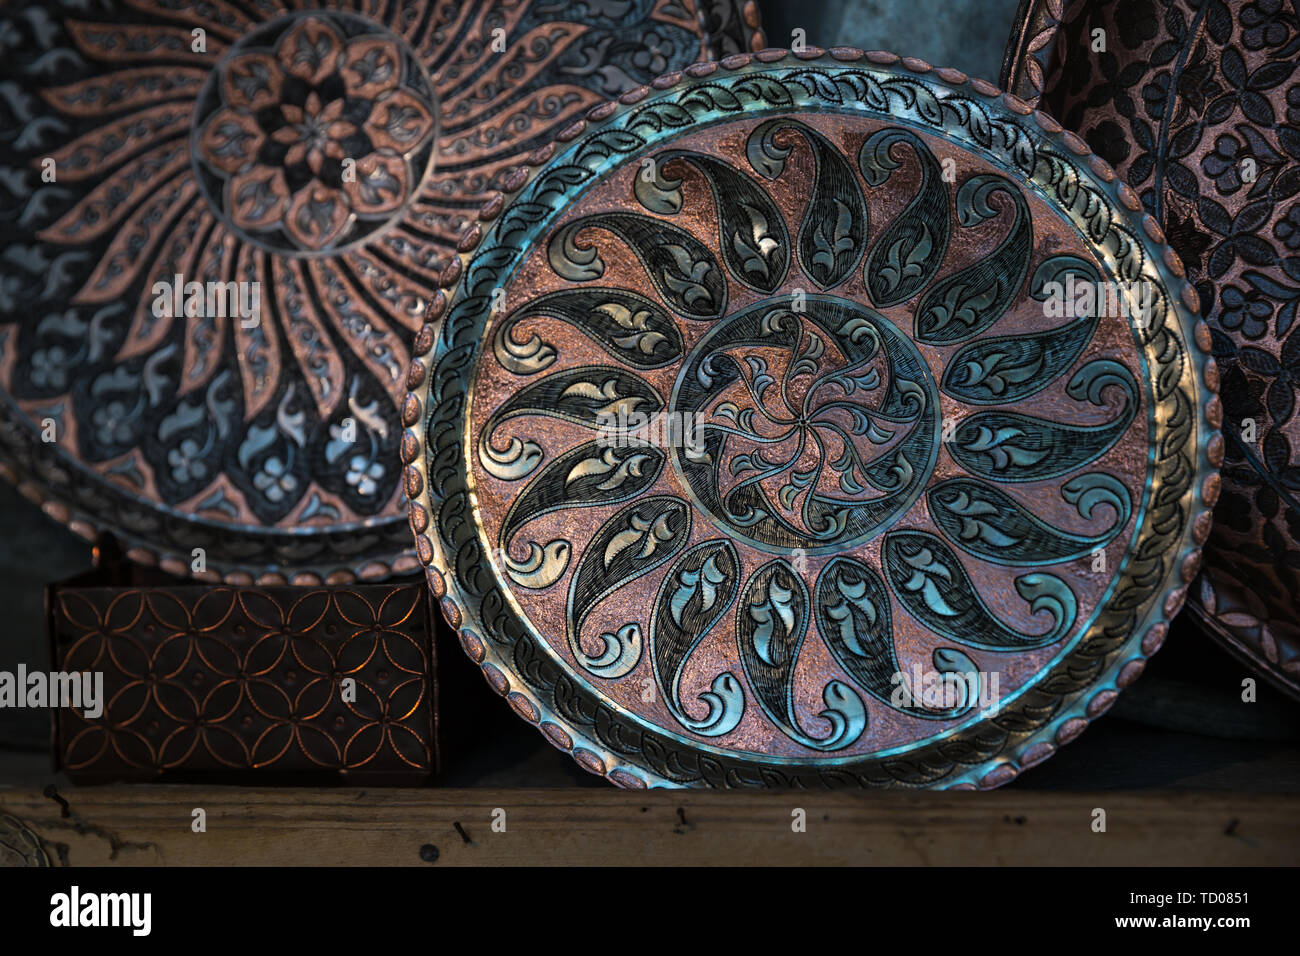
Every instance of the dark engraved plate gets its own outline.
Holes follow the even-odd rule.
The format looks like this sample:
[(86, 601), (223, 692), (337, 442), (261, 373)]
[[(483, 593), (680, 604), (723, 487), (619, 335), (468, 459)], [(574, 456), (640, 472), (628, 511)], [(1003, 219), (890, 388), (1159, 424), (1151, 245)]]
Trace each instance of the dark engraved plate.
[(112, 530), (135, 560), (214, 582), (320, 585), (414, 570), (397, 459), (411, 345), (463, 229), (519, 162), (594, 105), (688, 64), (762, 42), (754, 4), (681, 0), (424, 0), (308, 5), (269, 1), (116, 0), (9, 3), (0, 12), (0, 133), (7, 144), (0, 198), (7, 242), (0, 267), (0, 470), (82, 535)]
[[(435, 322), (422, 331), (403, 449), (417, 549), (447, 617), (495, 690), (583, 766), (621, 785), (993, 787), (1048, 756), (1106, 708), (1159, 645), (1198, 562), (1220, 452), (1208, 335), (1185, 305), (1193, 295), (1157, 234), (1136, 217), (1137, 199), (1050, 119), (1009, 111), (990, 84), (887, 55), (842, 51), (728, 57), (596, 109), (514, 184), (510, 202), (483, 210)], [(1048, 290), (1061, 279), (1142, 283), (1153, 293), (1151, 315), (1053, 315)]]
[[(1211, 634), (1292, 696), (1300, 697), (1300, 457), (1300, 421), (1294, 396), (1300, 377), (1300, 335), (1295, 330), (1300, 293), (1300, 23), (1294, 4), (1146, 0), (1131, 3), (1080, 1), (1066, 4), (1032, 2), (1031, 21), (1055, 12), (1061, 21), (1051, 57), (1035, 54), (1047, 66), (1041, 107), (1081, 135), (1136, 193), (1178, 254), (1209, 322), (1221, 377), (1226, 455), (1219, 498), (1201, 577), (1191, 590), (1188, 608)], [(1107, 39), (1106, 53), (1092, 53), (1099, 31)], [(1008, 66), (1026, 45), (1013, 39)], [(1021, 60), (1021, 73), (1035, 70), (1029, 60)]]

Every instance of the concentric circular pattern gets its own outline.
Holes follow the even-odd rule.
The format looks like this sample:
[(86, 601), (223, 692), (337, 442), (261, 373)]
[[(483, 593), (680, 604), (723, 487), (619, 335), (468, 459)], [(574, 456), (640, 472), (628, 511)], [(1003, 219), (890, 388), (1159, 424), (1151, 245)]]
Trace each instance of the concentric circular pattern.
[[(1213, 352), (1222, 369), (1225, 455), (1223, 495), (1216, 508), (1203, 573), (1192, 589), (1188, 609), (1214, 638), (1291, 696), (1300, 699), (1300, 623), (1296, 595), (1300, 587), (1300, 416), (1294, 391), (1300, 383), (1300, 253), (1300, 76), (1297, 72), (1300, 26), (1293, 9), (1277, 3), (1203, 4), (1181, 0), (1090, 0), (1062, 5), (1054, 0), (1033, 0), (1022, 5), (1022, 19), (1008, 51), (1005, 78), (1021, 85), (1036, 76), (1043, 108), (1081, 135), (1133, 190), (1182, 258), (1212, 332)], [(1088, 38), (1101, 29), (1111, 39), (1106, 59), (1088, 53)]]
[(196, 143), (191, 152), (197, 183), (213, 210), (242, 239), (282, 256), (331, 253), (356, 244), (404, 214), (432, 160), (437, 98), (417, 59), (399, 36), (375, 31), (372, 22), (342, 13), (283, 17), (241, 38), (208, 77), (192, 122)]
[(92, 5), (12, 2), (1, 11), (0, 124), (8, 148), (0, 207), (9, 241), (0, 270), (0, 471), (81, 535), (114, 531), (135, 560), (231, 583), (334, 583), (417, 568), (401, 518), (404, 499), (396, 463), (410, 346), (463, 228), (519, 162), (598, 102), (716, 52), (733, 53), (762, 38), (752, 3), (655, 0), (633, 3), (472, 0), (298, 4), (180, 0), (116, 0)]
[[(512, 184), (513, 200), (486, 207), (433, 323), (420, 334), (403, 450), (417, 548), (450, 623), (495, 690), (582, 765), (620, 785), (999, 786), (1073, 737), (1142, 671), (1195, 572), (1220, 449), (1207, 441), (1217, 408), (1203, 325), (1193, 331), (1180, 265), (1150, 223), (1131, 224), (1137, 201), (1078, 140), (985, 83), (887, 55), (838, 50), (830, 60), (771, 51), (692, 67), (590, 112)], [(1144, 319), (1088, 310), (1057, 317), (1056, 284), (1130, 283), (1154, 297)]]

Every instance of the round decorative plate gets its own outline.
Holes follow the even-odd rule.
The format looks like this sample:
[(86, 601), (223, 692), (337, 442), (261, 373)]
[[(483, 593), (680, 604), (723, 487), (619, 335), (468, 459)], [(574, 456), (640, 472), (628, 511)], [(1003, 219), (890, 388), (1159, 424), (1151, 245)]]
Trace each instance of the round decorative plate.
[(87, 537), (112, 530), (134, 559), (210, 579), (315, 582), (414, 569), (396, 460), (409, 349), (460, 231), (518, 162), (593, 105), (671, 69), (761, 40), (752, 2), (479, 0), (304, 4), (180, 0), (10, 3), (0, 13), (0, 133), (6, 144), (0, 198), (7, 243), (0, 260), (0, 469), (49, 512)]
[[(418, 340), (403, 448), (417, 550), (449, 620), (495, 690), (585, 767), (621, 785), (991, 787), (1005, 782), (1073, 737), (1139, 674), (1182, 602), (1208, 528), (1221, 442), (1206, 328), (1192, 318), (1180, 265), (1132, 196), (1077, 138), (983, 82), (886, 54), (764, 51), (691, 67), (594, 110), (510, 183), (511, 201), (489, 205), (463, 240), (462, 265)], [(1057, 286), (1145, 296), (1142, 315), (1099, 313)]]
[[(1058, 0), (1025, 0), (1024, 21), (1055, 32), (1056, 42), (1012, 42), (1006, 63), (1025, 83), (1031, 74), (1038, 76), (1043, 107), (1084, 138), (1135, 191), (1182, 258), (1212, 331), (1213, 353), (1222, 370), (1225, 452), (1223, 486), (1200, 578), (1191, 591), (1188, 609), (1208, 633), (1284, 691), (1300, 700), (1300, 424), (1295, 391), (1300, 382), (1300, 152), (1300, 19), (1279, 4), (1192, 3), (1185, 0), (1133, 3), (1072, 0), (1062, 9)], [(1098, 62), (1086, 42), (1099, 29), (1110, 39), (1108, 62)]]

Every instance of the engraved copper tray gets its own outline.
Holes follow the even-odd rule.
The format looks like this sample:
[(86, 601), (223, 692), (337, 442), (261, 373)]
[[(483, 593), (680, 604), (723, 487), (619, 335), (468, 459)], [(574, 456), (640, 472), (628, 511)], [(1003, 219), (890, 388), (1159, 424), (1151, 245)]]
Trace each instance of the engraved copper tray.
[[(1224, 483), (1201, 577), (1192, 590), (1188, 608), (1210, 634), (1289, 694), (1300, 699), (1300, 417), (1296, 412), (1295, 388), (1300, 384), (1300, 332), (1295, 331), (1300, 285), (1300, 27), (1294, 6), (1277, 3), (1104, 2), (1028, 0), (1022, 7), (1022, 28), (1009, 45), (1004, 80), (1014, 91), (1033, 96), (1035, 78), (1043, 107), (1085, 139), (1138, 194), (1143, 206), (1161, 225), (1186, 266), (1212, 331), (1214, 354), (1222, 369), (1225, 450)], [(1105, 57), (1088, 52), (1098, 29), (1109, 41)]]
[(7, 242), (0, 259), (0, 469), (48, 512), (89, 538), (104, 528), (118, 535), (133, 560), (231, 583), (334, 583), (414, 568), (398, 473), (399, 405), (411, 344), (460, 230), (518, 161), (594, 104), (679, 66), (762, 42), (752, 2), (475, 0), (314, 4), (180, 0), (114, 0), (102, 3), (8, 3), (0, 13), (0, 134), (6, 146), (0, 202)]
[[(977, 79), (881, 53), (770, 50), (688, 68), (587, 113), (509, 184), (510, 199), (485, 207), (417, 345), (402, 449), (418, 553), (445, 614), (494, 690), (586, 768), (620, 785), (995, 787), (1069, 742), (1139, 674), (1183, 601), (1209, 527), (1222, 442), (1207, 328), (1188, 310), (1194, 294), (1155, 224), (1081, 141)], [(1151, 296), (1147, 317), (1044, 317), (1054, 281), (1141, 283)]]

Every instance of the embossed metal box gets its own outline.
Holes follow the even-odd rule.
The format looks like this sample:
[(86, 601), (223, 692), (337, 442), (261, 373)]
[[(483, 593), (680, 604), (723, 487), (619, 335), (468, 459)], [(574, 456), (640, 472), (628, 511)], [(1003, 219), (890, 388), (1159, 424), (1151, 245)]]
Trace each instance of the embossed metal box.
[(1221, 369), (1226, 457), (1220, 498), (1200, 580), (1192, 590), (1188, 607), (1204, 629), (1284, 690), (1300, 699), (1300, 422), (1295, 393), (1300, 384), (1300, 145), (1300, 17), (1294, 4), (1172, 0), (1026, 0), (1004, 66), (1004, 83), (1077, 132), (1136, 194), (1181, 257), (1212, 331), (1214, 355)]
[[(1208, 528), (1221, 444), (1207, 329), (1188, 311), (1195, 295), (1137, 198), (1081, 141), (977, 79), (882, 53), (769, 50), (690, 67), (591, 111), (511, 180), (508, 200), (485, 206), (418, 341), (402, 449), (418, 553), (461, 644), (514, 709), (588, 769), (622, 786), (844, 786), (997, 787), (1074, 737), (1138, 676), (1182, 602)], [(1118, 289), (1122, 311), (1064, 308), (1062, 286)]]
[(102, 713), (90, 718), (68, 706), (57, 711), (54, 747), (58, 765), (78, 782), (130, 780), (243, 782), (247, 784), (337, 782), (408, 785), (424, 782), (438, 768), (436, 662), (426, 589), (419, 583), (312, 588), (241, 588), (183, 585), (145, 571), (126, 569), (117, 574), (100, 571), (47, 589), (53, 670), (103, 674)]

